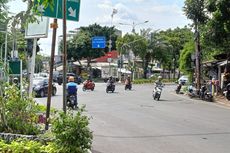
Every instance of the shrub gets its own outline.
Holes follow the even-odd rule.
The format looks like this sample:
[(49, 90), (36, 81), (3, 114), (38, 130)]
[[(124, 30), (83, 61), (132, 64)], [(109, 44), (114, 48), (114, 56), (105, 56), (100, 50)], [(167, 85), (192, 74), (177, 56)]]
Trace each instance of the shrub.
[(4, 93), (3, 91), (4, 96), (0, 97), (0, 132), (12, 133), (19, 134), (34, 135), (39, 133), (40, 129), (36, 124), (38, 120), (36, 113), (38, 112), (38, 108), (32, 98), (29, 98), (25, 96), (21, 97), (20, 92), (20, 90), (15, 86), (6, 85), (5, 87)]
[(39, 142), (35, 141), (32, 141), (24, 139), (19, 139), (14, 141), (13, 141), (10, 143), (6, 143), (5, 141), (1, 140), (0, 141), (0, 152), (3, 153), (58, 153), (54, 150), (56, 150), (56, 145), (53, 143), (47, 144), (49, 145), (44, 145)]
[(52, 131), (55, 137), (55, 142), (58, 147), (58, 152), (63, 153), (86, 153), (88, 149), (91, 149), (92, 141), (92, 137), (93, 139), (92, 133), (88, 127), (89, 123), (89, 118), (86, 116), (82, 115), (83, 112), (85, 107), (81, 107), (76, 114), (73, 114), (73, 112), (67, 112), (67, 114), (62, 113), (64, 112), (59, 113), (59, 115), (55, 117), (52, 123)]

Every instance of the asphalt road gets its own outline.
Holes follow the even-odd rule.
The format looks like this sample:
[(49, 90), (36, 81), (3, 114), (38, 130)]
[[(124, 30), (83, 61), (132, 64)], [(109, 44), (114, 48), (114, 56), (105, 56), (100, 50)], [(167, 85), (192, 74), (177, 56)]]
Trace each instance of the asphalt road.
[[(92, 130), (94, 135), (93, 148), (92, 152), (95, 153), (230, 153), (230, 109), (213, 103), (205, 102), (198, 100), (194, 100), (182, 95), (176, 95), (173, 90), (174, 90), (175, 86), (166, 85), (163, 91), (162, 96), (160, 101), (154, 101), (151, 96), (153, 85), (134, 85), (133, 90), (131, 91), (124, 91), (124, 86), (118, 85), (117, 84), (115, 93), (105, 93), (105, 83), (96, 84), (95, 91), (82, 92), (82, 86), (79, 86), (78, 99), (80, 105), (86, 104), (87, 114), (92, 117), (90, 127)], [(52, 97), (52, 106), (61, 109), (62, 107), (62, 89), (59, 85), (57, 96)], [(37, 98), (36, 100), (40, 103), (46, 104), (46, 98)]]

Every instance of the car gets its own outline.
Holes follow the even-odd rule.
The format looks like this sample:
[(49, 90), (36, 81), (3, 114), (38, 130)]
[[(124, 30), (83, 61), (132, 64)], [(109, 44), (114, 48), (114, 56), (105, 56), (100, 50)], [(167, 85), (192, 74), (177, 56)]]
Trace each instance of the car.
[[(75, 79), (75, 83), (80, 84), (82, 83), (82, 79), (81, 78), (76, 76), (75, 73), (67, 73), (67, 79), (66, 77), (68, 83), (68, 78), (69, 76), (73, 76)], [(60, 86), (63, 82), (63, 74), (60, 73), (57, 78), (57, 82)]]
[[(48, 95), (48, 80), (49, 82), (48, 78), (38, 77), (36, 78), (34, 78), (33, 81), (33, 92), (34, 92), (36, 97), (46, 97), (44, 96)], [(54, 83), (52, 83), (52, 95), (55, 96), (57, 92), (57, 89)]]
[(187, 83), (188, 83), (188, 76), (182, 75), (184, 76), (182, 76), (178, 79), (178, 83), (184, 85)]

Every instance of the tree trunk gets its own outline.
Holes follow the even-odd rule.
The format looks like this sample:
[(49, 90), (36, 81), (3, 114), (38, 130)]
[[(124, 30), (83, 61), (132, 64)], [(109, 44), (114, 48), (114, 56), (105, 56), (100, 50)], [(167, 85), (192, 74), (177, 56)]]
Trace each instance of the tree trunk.
[(90, 62), (91, 64), (91, 58), (89, 57), (87, 57), (87, 70), (89, 75), (91, 76), (91, 67)]

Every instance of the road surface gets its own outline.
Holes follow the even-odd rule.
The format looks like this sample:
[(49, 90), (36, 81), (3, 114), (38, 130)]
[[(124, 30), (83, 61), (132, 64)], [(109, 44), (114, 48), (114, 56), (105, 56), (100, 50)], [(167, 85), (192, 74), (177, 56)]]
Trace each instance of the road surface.
[[(97, 153), (230, 153), (230, 109), (213, 103), (205, 102), (198, 100), (194, 100), (182, 95), (175, 95), (174, 90), (175, 86), (166, 85), (163, 91), (162, 96), (160, 101), (154, 101), (151, 94), (153, 86), (151, 85), (134, 85), (133, 90), (131, 91), (124, 91), (124, 86), (118, 85), (117, 84), (115, 93), (105, 93), (105, 83), (97, 83), (96, 86), (95, 91), (88, 91), (84, 92), (81, 90), (82, 86), (79, 86), (78, 98), (80, 105), (86, 104), (87, 114), (92, 118), (90, 121), (90, 126), (94, 136), (92, 153)], [(59, 85), (57, 96), (52, 97), (52, 106), (61, 109), (62, 107), (62, 89)], [(40, 103), (46, 104), (46, 98), (37, 98), (36, 100)]]

